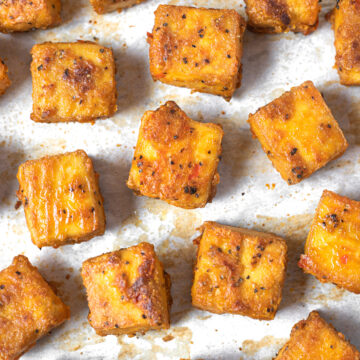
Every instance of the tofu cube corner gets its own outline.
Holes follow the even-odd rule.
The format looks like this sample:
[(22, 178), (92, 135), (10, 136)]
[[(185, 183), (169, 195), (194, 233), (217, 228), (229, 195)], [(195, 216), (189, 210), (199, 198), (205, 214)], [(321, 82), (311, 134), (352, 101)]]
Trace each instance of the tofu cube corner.
[(200, 229), (202, 233), (194, 242), (198, 245), (197, 258), (194, 270), (194, 278), (191, 293), (193, 306), (199, 309), (219, 314), (227, 313), (244, 315), (255, 319), (270, 320), (274, 319), (276, 312), (281, 301), (287, 263), (287, 245), (285, 240), (275, 235), (246, 229), (223, 225), (213, 222), (205, 222)]
[(81, 273), (87, 292), (89, 310), (88, 321), (99, 336), (125, 334), (132, 335), (138, 332), (144, 333), (149, 330), (168, 329), (170, 325), (170, 307), (172, 302), (170, 292), (170, 277), (164, 270), (162, 264), (157, 258), (153, 245), (144, 242), (134, 246), (105, 254), (86, 260), (83, 264)]
[(250, 114), (248, 121), (254, 137), (258, 139), (263, 149), (275, 168), (289, 185), (297, 184), (331, 161), (339, 157), (346, 151), (348, 144), (342, 131), (320, 93), (311, 81), (307, 81), (299, 86), (295, 87), (270, 103), (257, 110), (255, 114)]
[(209, 123), (202, 123), (192, 120), (179, 108), (175, 102), (170, 101), (155, 111), (146, 111), (142, 118), (137, 143), (127, 184), (136, 194), (160, 199), (176, 206), (189, 209), (203, 207), (215, 196), (216, 186), (219, 182), (219, 177), (217, 169), (222, 149), (221, 145), (223, 131), (220, 125)]
[(36, 160), (30, 160), (20, 165), (17, 176), (20, 185), (17, 195), (23, 205), (28, 228), (30, 232), (33, 243), (40, 248), (47, 246), (57, 247), (64, 245), (86, 241), (98, 235), (102, 235), (105, 230), (105, 217), (103, 202), (98, 183), (98, 175), (94, 171), (92, 161), (82, 149), (74, 152), (51, 156), (47, 156)]
[(99, 13), (97, 14), (102, 14), (118, 10), (119, 11), (126, 8), (139, 4), (146, 0), (90, 0), (90, 2), (95, 12)]
[(155, 22), (152, 34), (148, 34), (150, 66), (150, 71), (153, 79), (171, 85), (189, 88), (194, 91), (208, 93), (221, 96), (229, 101), (241, 82), (241, 65), (243, 34), (246, 26), (244, 19), (234, 10), (218, 9), (210, 9), (168, 5), (160, 5), (155, 12)]
[(8, 75), (8, 68), (4, 62), (0, 58), (0, 96), (4, 94), (7, 89), (11, 84), (11, 82)]
[(115, 74), (115, 63), (112, 49), (92, 42), (80, 41), (72, 43), (54, 43), (48, 42), (35, 45), (31, 51), (32, 57), (31, 70), (33, 86), (33, 111), (30, 118), (37, 122), (88, 122), (112, 116), (117, 111), (117, 96)]

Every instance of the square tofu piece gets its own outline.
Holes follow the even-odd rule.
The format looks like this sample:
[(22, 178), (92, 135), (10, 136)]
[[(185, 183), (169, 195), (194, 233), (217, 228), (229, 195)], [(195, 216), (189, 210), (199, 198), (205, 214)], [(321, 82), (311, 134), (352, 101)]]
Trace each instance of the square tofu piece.
[(295, 184), (306, 178), (332, 160), (342, 155), (349, 146), (338, 124), (331, 113), (322, 96), (311, 81), (306, 81), (301, 85), (292, 89), (259, 110), (254, 114), (250, 114), (248, 121), (254, 136), (258, 138), (265, 152), (275, 168), (289, 185)]
[(252, 31), (264, 33), (281, 33), (291, 31), (296, 32), (300, 32), (307, 35), (315, 31), (318, 25), (320, 8), (319, 0), (245, 0), (246, 6), (246, 11), (248, 18), (248, 25)]
[(336, 61), (335, 68), (336, 66), (340, 79), (340, 83), (344, 85), (360, 85), (360, 2), (352, 0), (338, 0), (336, 7), (331, 13), (329, 18), (332, 23), (335, 35)]
[(146, 0), (90, 0), (90, 2), (93, 8), (98, 14), (102, 14), (113, 11), (131, 7), (144, 1)]
[(242, 17), (234, 10), (197, 8), (180, 6), (160, 5), (155, 12), (155, 22), (152, 34), (148, 34), (150, 65), (150, 71), (153, 78), (167, 84), (189, 88), (195, 91), (219, 95), (230, 101), (235, 90), (240, 86), (241, 80), (242, 39), (246, 24)]
[(33, 59), (31, 65), (31, 69), (33, 84), (33, 112), (30, 119), (39, 122), (67, 122), (72, 121), (87, 122), (112, 116), (117, 111), (116, 98), (115, 64), (112, 49), (91, 42), (79, 41), (74, 43), (46, 43), (35, 45), (31, 52)]
[(66, 320), (70, 318), (70, 310), (54, 292), (47, 282), (43, 278), (36, 267), (32, 266), (27, 257), (20, 255), (13, 259), (12, 265), (0, 272), (0, 359), (7, 360), (16, 360), (24, 353), (34, 346), (37, 340), (46, 335), (54, 328), (58, 326)]
[(355, 347), (348, 342), (343, 334), (339, 332), (331, 325), (321, 318), (317, 311), (312, 311), (307, 320), (302, 320), (296, 324), (292, 329), (290, 339), (279, 352), (275, 360), (314, 360), (318, 359), (335, 360), (360, 360), (360, 354)]
[(322, 196), (312, 223), (305, 247), (305, 255), (302, 255), (300, 260), (299, 265), (304, 271), (313, 275), (318, 278), (321, 282), (331, 282), (354, 293), (360, 293), (360, 242), (359, 238), (360, 226), (360, 202), (338, 195), (330, 191), (325, 190)]
[(152, 329), (168, 329), (170, 325), (170, 307), (171, 303), (170, 286), (170, 276), (164, 272), (162, 264), (156, 256), (153, 245), (146, 243), (141, 243), (135, 246), (105, 254), (86, 260), (82, 267), (82, 278), (87, 291), (88, 302), (90, 311), (88, 318), (91, 325), (100, 336), (110, 335), (133, 334), (137, 332), (145, 332)]
[(193, 208), (204, 207), (216, 195), (216, 186), (219, 182), (219, 177), (217, 169), (222, 149), (221, 145), (223, 131), (220, 125), (208, 123), (200, 123), (192, 120), (173, 102), (168, 102), (155, 111), (148, 111), (142, 116), (138, 139), (127, 185), (131, 189), (137, 194), (154, 198), (159, 198), (173, 205), (184, 208)]
[(33, 243), (40, 248), (47, 246), (58, 247), (62, 245), (86, 241), (98, 235), (102, 235), (105, 230), (105, 217), (102, 198), (98, 183), (98, 175), (94, 170), (91, 160), (84, 151), (79, 150), (75, 152), (52, 156), (47, 156), (37, 160), (27, 161), (19, 167), (17, 177), (20, 185), (17, 195), (24, 207), (26, 219)]
[(287, 262), (287, 245), (283, 239), (272, 234), (265, 233), (223, 225), (213, 222), (205, 222), (201, 229), (202, 235), (194, 242), (198, 244), (197, 261), (195, 267), (193, 284), (191, 292), (192, 296), (192, 304), (197, 308), (219, 314), (228, 313), (244, 315), (257, 319), (270, 320), (274, 318), (281, 300)]
[(8, 87), (10, 86), (11, 82), (8, 76), (8, 69), (4, 62), (0, 59), (0, 95), (3, 95)]
[(61, 24), (61, 18), (60, 14), (61, 10), (61, 0), (2, 0), (0, 3), (0, 32), (7, 33), (28, 31), (34, 29), (45, 29), (54, 26)]

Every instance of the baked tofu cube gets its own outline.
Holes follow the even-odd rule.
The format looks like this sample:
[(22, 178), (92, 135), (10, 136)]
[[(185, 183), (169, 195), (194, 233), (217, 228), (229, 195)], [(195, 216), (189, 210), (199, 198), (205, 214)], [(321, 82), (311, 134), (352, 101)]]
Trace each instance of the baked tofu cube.
[(133, 6), (142, 2), (146, 0), (90, 0), (90, 2), (94, 10), (99, 14), (103, 14), (109, 12), (115, 11), (116, 10), (120, 10)]
[(319, 0), (245, 0), (249, 28), (253, 31), (264, 33), (280, 33), (292, 31), (295, 32), (300, 32), (307, 35), (315, 31), (318, 25), (320, 8)]
[(325, 190), (322, 196), (312, 223), (305, 247), (305, 255), (302, 255), (300, 260), (299, 265), (304, 271), (313, 275), (318, 278), (321, 282), (331, 282), (354, 293), (360, 293), (360, 242), (358, 234), (360, 230), (360, 202), (338, 195), (330, 191)]
[(33, 59), (31, 66), (33, 85), (33, 112), (30, 119), (39, 122), (67, 122), (72, 121), (87, 122), (112, 116), (117, 111), (116, 98), (115, 64), (112, 49), (91, 42), (79, 41), (72, 43), (46, 43), (35, 45), (31, 52)]
[(168, 329), (170, 325), (170, 307), (171, 303), (170, 286), (170, 276), (164, 272), (162, 264), (156, 256), (153, 245), (146, 243), (141, 243), (135, 246), (105, 254), (86, 260), (82, 267), (82, 278), (87, 291), (88, 302), (90, 310), (88, 320), (99, 336), (111, 335), (132, 334), (143, 332), (154, 329)]
[(265, 152), (275, 168), (289, 185), (295, 184), (306, 178), (332, 160), (337, 158), (343, 154), (348, 146), (347, 142), (338, 124), (332, 115), (321, 94), (310, 80), (292, 89), (259, 110), (254, 114), (250, 114), (248, 121), (254, 136), (258, 138)]
[(148, 34), (150, 65), (150, 71), (153, 78), (167, 84), (189, 88), (195, 91), (219, 95), (230, 101), (235, 90), (240, 86), (241, 80), (242, 39), (246, 24), (243, 18), (234, 10), (197, 8), (180, 6), (160, 5), (155, 12), (155, 22), (152, 34)]
[(14, 258), (12, 264), (7, 268), (0, 272), (0, 359), (7, 360), (15, 360), (35, 345), (36, 341), (70, 318), (70, 310), (54, 292), (47, 282), (43, 278), (36, 267), (32, 266), (27, 257), (20, 255)]
[(24, 207), (26, 219), (33, 243), (40, 248), (47, 246), (58, 247), (62, 245), (86, 241), (98, 235), (102, 235), (105, 230), (105, 217), (102, 198), (98, 183), (98, 175), (94, 170), (91, 160), (83, 150), (52, 156), (47, 156), (37, 160), (27, 161), (19, 167), (17, 177), (20, 185), (17, 195)]
[(61, 18), (60, 14), (61, 10), (61, 0), (2, 0), (0, 3), (0, 32), (7, 33), (28, 31), (34, 29), (45, 29), (54, 26), (61, 24)]
[(360, 354), (355, 347), (346, 340), (344, 335), (336, 330), (332, 325), (327, 323), (316, 311), (312, 311), (307, 320), (302, 320), (296, 324), (292, 329), (290, 339), (280, 351), (275, 360), (313, 360), (317, 359), (340, 360), (360, 360)]
[(244, 315), (257, 319), (270, 320), (274, 318), (282, 296), (282, 288), (284, 283), (287, 260), (287, 245), (283, 239), (272, 234), (264, 233), (246, 229), (222, 225), (214, 222), (205, 222), (201, 228), (202, 234), (195, 242), (198, 246), (197, 259), (195, 267), (193, 284), (191, 292), (192, 296), (192, 304), (197, 308), (219, 314), (228, 313)]
[(8, 69), (4, 62), (0, 59), (0, 95), (3, 95), (8, 87), (10, 86), (11, 82), (8, 76)]
[(201, 123), (191, 120), (174, 102), (170, 101), (155, 111), (148, 111), (142, 116), (138, 139), (127, 185), (135, 194), (161, 199), (173, 205), (184, 208), (193, 208), (204, 207), (216, 195), (216, 185), (220, 182), (217, 168), (222, 150), (221, 145), (223, 131), (220, 125), (208, 123)]
[(332, 23), (335, 35), (336, 61), (335, 68), (336, 66), (340, 79), (340, 83), (344, 85), (360, 85), (360, 4), (358, 1), (348, 0), (338, 0), (335, 8), (329, 18)]

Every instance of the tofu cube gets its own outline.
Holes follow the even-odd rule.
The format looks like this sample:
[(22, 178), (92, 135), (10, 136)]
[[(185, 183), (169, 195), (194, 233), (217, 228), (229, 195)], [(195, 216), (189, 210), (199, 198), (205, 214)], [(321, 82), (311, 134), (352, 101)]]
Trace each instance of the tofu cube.
[(258, 138), (265, 152), (275, 168), (289, 185), (298, 183), (309, 176), (332, 160), (337, 158), (343, 154), (347, 148), (348, 144), (339, 126), (325, 102), (321, 94), (311, 81), (306, 81), (302, 85), (295, 87), (259, 110), (254, 114), (250, 114), (248, 121), (254, 136)]
[(109, 335), (133, 334), (154, 329), (168, 329), (170, 325), (170, 309), (171, 301), (170, 288), (171, 284), (169, 275), (164, 270), (162, 264), (156, 256), (153, 245), (145, 242), (138, 245), (105, 254), (86, 260), (83, 264), (81, 273), (87, 292), (88, 303), (90, 311), (88, 318), (90, 324), (95, 330), (97, 334), (102, 336)]
[(27, 351), (42, 337), (48, 334), (51, 330), (70, 318), (70, 310), (54, 292), (47, 282), (43, 278), (35, 266), (33, 266), (25, 256), (19, 255), (14, 258), (12, 264), (8, 267), (0, 272), (0, 359), (7, 360), (17, 360), (21, 355)]
[(152, 34), (148, 34), (150, 66), (150, 71), (154, 81), (158, 80), (167, 84), (189, 88), (195, 91), (219, 95), (229, 101), (241, 82), (241, 64), (243, 35), (246, 25), (245, 21), (235, 10), (195, 8), (182, 6), (160, 5), (155, 12), (155, 22)]
[(245, 0), (249, 28), (253, 31), (264, 33), (280, 33), (292, 31), (295, 32), (300, 32), (307, 35), (316, 30), (319, 20), (319, 14), (321, 7), (318, 0)]
[(333, 27), (335, 36), (336, 60), (335, 66), (340, 77), (340, 83), (344, 85), (360, 85), (360, 5), (358, 1), (348, 0), (338, 0), (335, 8), (329, 17)]
[(2, 60), (0, 58), (0, 96), (4, 94), (6, 90), (11, 84), (11, 82), (8, 75), (8, 68)]
[(194, 279), (191, 292), (193, 305), (200, 309), (219, 314), (228, 313), (244, 315), (256, 319), (273, 320), (281, 300), (283, 284), (284, 283), (287, 261), (287, 246), (285, 241), (281, 238), (272, 234), (264, 233), (246, 229), (223, 225), (213, 222), (205, 222), (201, 228), (202, 235), (194, 241), (198, 246), (197, 259), (194, 272)]
[(321, 198), (306, 241), (305, 250), (305, 254), (300, 257), (299, 265), (304, 271), (313, 275), (321, 282), (330, 282), (355, 293), (360, 293), (360, 247), (358, 235), (360, 227), (360, 202), (336, 194), (325, 189)]
[(170, 101), (155, 111), (146, 111), (142, 118), (136, 147), (127, 185), (136, 194), (160, 199), (176, 206), (189, 209), (203, 207), (216, 195), (216, 185), (220, 182), (217, 168), (222, 150), (221, 145), (223, 131), (220, 125), (209, 123), (200, 123), (192, 120), (179, 108), (175, 102)]
[(33, 243), (40, 248), (44, 246), (51, 246), (56, 248), (62, 245), (86, 241), (98, 235), (102, 235), (105, 230), (105, 217), (102, 198), (98, 183), (98, 174), (94, 172), (92, 161), (82, 149), (74, 152), (51, 156), (47, 156), (37, 160), (27, 161), (19, 167), (17, 177), (20, 185), (17, 195), (24, 207), (26, 219)]
[(343, 334), (339, 332), (330, 324), (320, 317), (319, 312), (312, 311), (307, 319), (299, 321), (292, 329), (290, 339), (282, 348), (274, 360), (313, 360), (317, 359), (346, 360), (360, 360), (360, 354), (355, 347), (348, 342)]
[(129, 8), (146, 0), (90, 0), (90, 2), (94, 10), (95, 11), (99, 14), (103, 14), (109, 12), (111, 12), (117, 10), (121, 10), (125, 8)]
[(91, 42), (79, 41), (72, 43), (53, 43), (49, 42), (35, 45), (31, 50), (32, 57), (31, 70), (33, 85), (33, 112), (30, 119), (39, 122), (67, 122), (72, 121), (87, 122), (112, 116), (117, 111), (117, 97), (115, 75), (115, 64), (112, 49)]
[(0, 32), (6, 33), (15, 32), (22, 32), (34, 29), (44, 29), (58, 25), (61, 23), (61, 18), (60, 14), (61, 10), (61, 0), (15, 0), (2, 0), (0, 3)]

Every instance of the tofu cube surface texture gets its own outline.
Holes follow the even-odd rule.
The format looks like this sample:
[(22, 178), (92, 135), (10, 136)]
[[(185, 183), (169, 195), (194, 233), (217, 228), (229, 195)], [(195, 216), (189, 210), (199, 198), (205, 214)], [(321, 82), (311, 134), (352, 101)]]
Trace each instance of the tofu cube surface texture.
[(340, 83), (344, 85), (360, 85), (360, 2), (352, 0), (340, 0), (329, 17), (333, 27), (335, 36), (336, 60), (335, 66), (340, 77)]
[(117, 98), (115, 74), (115, 64), (112, 49), (92, 42), (79, 41), (72, 43), (53, 43), (49, 42), (35, 45), (31, 51), (32, 57), (31, 70), (33, 85), (33, 111), (31, 115), (31, 119), (38, 122), (67, 122), (71, 121), (82, 122), (87, 122), (112, 116), (117, 111)]
[(170, 325), (170, 307), (171, 303), (170, 286), (170, 277), (164, 270), (162, 264), (157, 257), (153, 245), (145, 242), (138, 245), (105, 254), (86, 260), (83, 264), (81, 273), (87, 292), (88, 303), (90, 311), (88, 318), (90, 324), (95, 330), (97, 334), (102, 336), (109, 335), (133, 334), (154, 329), (167, 329)]
[(202, 123), (191, 120), (174, 102), (170, 101), (155, 111), (148, 111), (142, 116), (138, 139), (127, 185), (131, 189), (137, 194), (154, 198), (158, 198), (176, 206), (189, 209), (203, 207), (216, 195), (216, 186), (219, 182), (219, 177), (217, 169), (222, 149), (221, 145), (223, 131), (220, 125), (209, 123)]
[(86, 241), (98, 235), (102, 235), (105, 230), (105, 217), (103, 202), (98, 183), (98, 175), (94, 171), (92, 161), (82, 149), (77, 151), (28, 161), (19, 166), (17, 177), (20, 185), (17, 194), (24, 208), (27, 223), (33, 243), (40, 248), (47, 246), (57, 247), (64, 245)]
[(268, 33), (280, 33), (292, 31), (295, 32), (300, 32), (307, 35), (316, 30), (319, 20), (319, 14), (321, 7), (318, 0), (245, 0), (249, 28), (255, 32)]
[(90, 0), (90, 2), (94, 10), (99, 14), (103, 14), (109, 12), (111, 12), (117, 10), (122, 10), (122, 9), (130, 7), (140, 3), (144, 1), (145, 0)]
[(189, 88), (195, 91), (219, 95), (230, 101), (235, 90), (241, 85), (241, 65), (243, 34), (246, 26), (244, 19), (234, 10), (197, 8), (181, 6), (160, 5), (155, 12), (155, 22), (152, 34), (148, 34), (150, 66), (150, 71), (153, 79), (171, 85)]
[(360, 360), (360, 354), (355, 347), (348, 342), (343, 334), (339, 332), (330, 324), (320, 317), (319, 312), (312, 311), (307, 319), (299, 321), (292, 329), (290, 339), (282, 348), (274, 360), (333, 360)]
[(299, 266), (307, 273), (314, 275), (320, 282), (330, 282), (355, 293), (360, 293), (360, 243), (358, 234), (360, 227), (360, 202), (352, 200), (348, 198), (327, 190), (325, 190), (321, 198), (308, 235), (305, 246), (305, 254), (300, 257)]
[(58, 25), (61, 23), (61, 18), (60, 14), (61, 10), (61, 0), (2, 0), (0, 3), (0, 32), (6, 33), (15, 32), (22, 32), (34, 29), (44, 29)]
[(285, 240), (275, 235), (246, 229), (223, 225), (213, 222), (205, 222), (201, 229), (202, 235), (195, 241), (198, 245), (197, 259), (195, 264), (194, 277), (191, 293), (193, 305), (200, 309), (219, 314), (227, 313), (244, 315), (256, 319), (273, 320), (281, 300), (283, 284), (284, 283), (287, 261), (287, 246)]
[(12, 264), (8, 267), (0, 272), (0, 359), (5, 360), (16, 360), (33, 346), (42, 337), (48, 334), (51, 330), (70, 318), (70, 310), (54, 292), (35, 267), (29, 261), (25, 256), (19, 255), (14, 258)]
[(10, 86), (11, 82), (8, 75), (8, 69), (4, 62), (0, 59), (0, 96), (4, 94), (8, 87)]
[(311, 81), (307, 81), (299, 86), (293, 88), (267, 105), (261, 108), (254, 114), (250, 114), (248, 121), (253, 134), (259, 141), (263, 149), (275, 168), (289, 185), (297, 184), (328, 163), (342, 155), (347, 148), (348, 144), (338, 124), (320, 93)]

